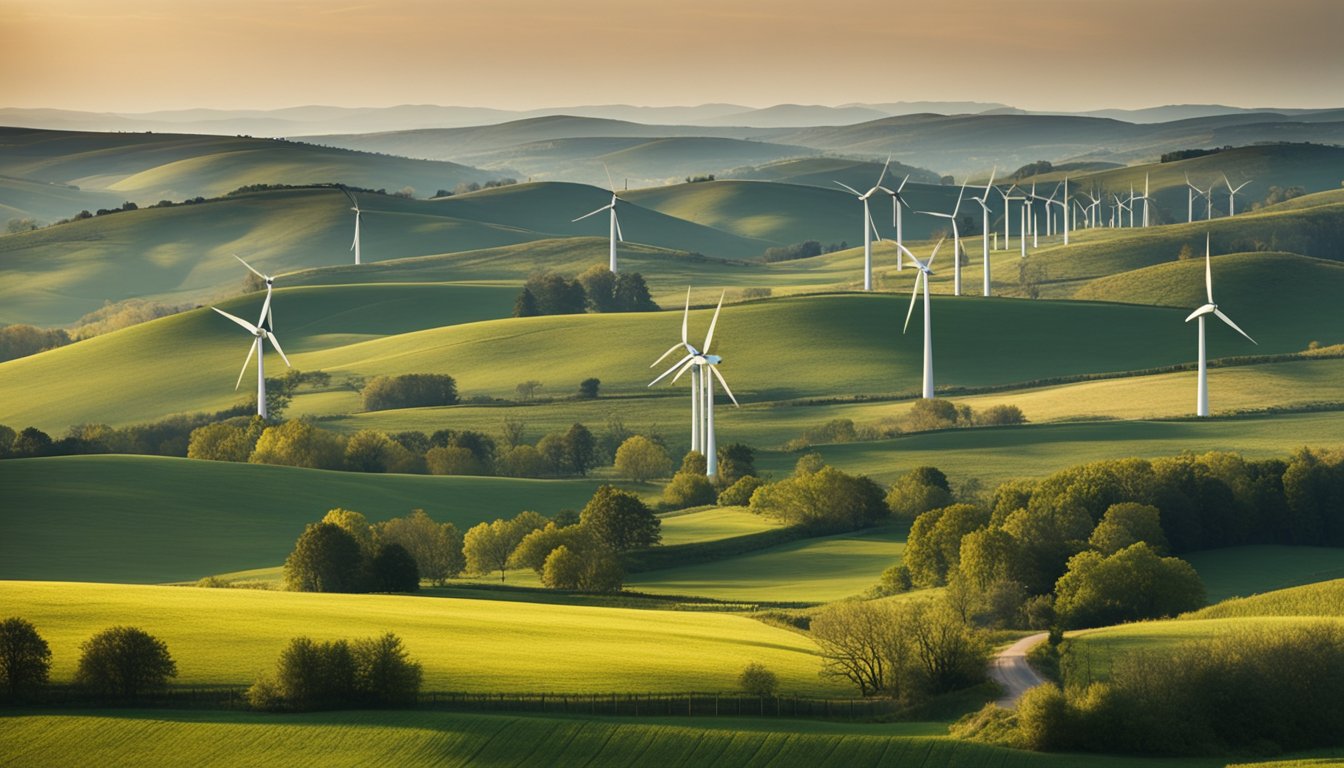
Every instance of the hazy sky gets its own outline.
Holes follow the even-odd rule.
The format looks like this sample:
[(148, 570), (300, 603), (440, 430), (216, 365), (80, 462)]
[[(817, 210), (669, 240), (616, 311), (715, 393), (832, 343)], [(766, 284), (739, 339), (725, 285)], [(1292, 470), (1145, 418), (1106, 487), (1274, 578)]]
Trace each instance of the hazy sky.
[(1030, 109), (1081, 109), (1214, 102), (1242, 106), (1339, 106), (1344, 100), (1344, 0), (956, 0), (920, 2), (905, 0), (398, 0), (0, 0), (0, 106), (132, 111), (195, 107), (268, 108), (302, 105), (384, 106), (409, 103), (524, 108), (603, 103), (666, 105), (725, 101), (749, 105), (950, 100), (998, 101)]

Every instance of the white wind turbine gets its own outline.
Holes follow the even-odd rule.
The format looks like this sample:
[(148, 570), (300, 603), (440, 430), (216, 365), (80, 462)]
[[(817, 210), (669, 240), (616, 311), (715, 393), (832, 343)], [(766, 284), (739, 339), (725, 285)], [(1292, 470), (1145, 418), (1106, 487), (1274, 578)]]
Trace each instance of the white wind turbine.
[(964, 197), (966, 184), (963, 182), (952, 214), (929, 211), (920, 211), (920, 213), (950, 220), (954, 241), (953, 245), (954, 273), (954, 296), (961, 296), (961, 261), (960, 256), (962, 252), (957, 221), (957, 216)]
[(1055, 200), (1055, 196), (1060, 190), (1059, 186), (1051, 194), (1050, 198), (1045, 201), (1048, 215), (1049, 205), (1056, 205), (1060, 207), (1061, 217), (1061, 224), (1064, 244), (1069, 245), (1069, 223), (1068, 218), (1069, 214), (1068, 203), (1068, 177), (1065, 176), (1062, 186), (1063, 194), (1061, 200)]
[(264, 324), (270, 313), (271, 295), (269, 289), (258, 319), (255, 325), (213, 306), (213, 310), (247, 330), (254, 338), (235, 386), (237, 390), (253, 355), (257, 355), (257, 412), (263, 419), (267, 418), (265, 379), (264, 372), (264, 341), (269, 341), (276, 352), (280, 354), (287, 367), (292, 367), (274, 335)]
[(1205, 331), (1205, 319), (1207, 315), (1214, 315), (1254, 344), (1256, 342), (1219, 309), (1213, 298), (1209, 236), (1206, 233), (1206, 293), (1207, 303), (1194, 311), (1186, 319), (1187, 324), (1192, 319), (1198, 319), (1198, 356), (1197, 416), (1204, 417), (1209, 416), (1207, 374), (1207, 365)]
[(1016, 188), (1015, 183), (1006, 190), (995, 188), (999, 193), (1003, 199), (1004, 207), (1004, 239), (1002, 248), (999, 250), (1007, 250), (1010, 246), (1010, 200), (1020, 200), (1023, 198), (1017, 197), (1012, 197), (1011, 194)]
[(354, 235), (350, 249), (354, 254), (354, 263), (357, 265), (361, 264), (361, 250), (360, 229), (362, 213), (355, 195), (352, 191), (345, 187), (341, 187), (342, 191), (346, 194), (352, 204), (351, 210), (355, 213), (355, 218)]
[(907, 331), (914, 307), (922, 288), (924, 304), (923, 311), (923, 328), (924, 332), (922, 398), (927, 399), (934, 399), (931, 328), (931, 314), (929, 298), (928, 279), (932, 273), (931, 265), (945, 238), (941, 238), (935, 246), (927, 262), (922, 262), (912, 254), (908, 254), (919, 270), (913, 288), (911, 301), (907, 314), (903, 334)]
[(1095, 190), (1089, 190), (1087, 194), (1090, 201), (1089, 205), (1084, 207), (1085, 220), (1090, 228), (1096, 228), (1098, 224), (1099, 207), (1103, 200), (1095, 195)]
[(995, 166), (985, 187), (984, 192), (980, 197), (971, 198), (982, 207), (983, 284), (983, 296), (991, 296), (991, 267), (989, 241), (990, 208), (989, 203), (989, 197), (997, 169)]
[(903, 270), (904, 262), (903, 229), (903, 214), (902, 207), (908, 208), (912, 207), (905, 200), (902, 194), (904, 188), (909, 178), (908, 173), (896, 189), (889, 192), (892, 198), (893, 216), (893, 224), (896, 233), (897, 257), (897, 271)]
[(649, 367), (655, 367), (678, 349), (685, 349), (688, 353), (647, 386), (651, 387), (673, 374), (673, 383), (689, 370), (691, 374), (692, 406), (692, 450), (700, 453), (706, 457), (706, 475), (713, 479), (717, 474), (717, 451), (714, 421), (714, 399), (713, 380), (717, 379), (735, 406), (740, 407), (717, 366), (722, 360), (721, 356), (708, 354), (726, 291), (721, 297), (712, 320), (702, 349), (696, 349), (688, 340), (689, 299), (690, 293), (688, 289), (686, 306), (684, 310), (681, 342), (672, 346)]
[(1223, 174), (1224, 180), (1229, 192), (1229, 217), (1235, 216), (1235, 195), (1243, 188), (1251, 182), (1251, 180), (1246, 181), (1234, 188), (1225, 174)]
[(610, 211), (609, 256), (609, 270), (613, 273), (617, 273), (617, 241), (624, 241), (620, 227), (616, 207), (619, 199), (615, 191), (614, 185), (608, 169), (604, 162), (604, 168), (608, 177), (611, 193), (611, 202), (571, 221), (577, 222), (605, 211)]
[(1146, 228), (1150, 226), (1150, 213), (1149, 204), (1151, 199), (1149, 195), (1149, 174), (1145, 174), (1145, 182), (1143, 195), (1140, 197), (1133, 197), (1131, 191), (1131, 206), (1134, 201), (1143, 200), (1142, 221), (1142, 226)]
[(869, 199), (880, 190), (893, 195), (893, 204), (896, 204), (895, 197), (896, 193), (881, 186), (890, 162), (889, 156), (876, 183), (866, 192), (862, 193), (838, 180), (833, 182), (855, 195), (863, 203), (864, 227), (864, 291), (871, 291), (872, 265), (872, 238), (878, 232), (871, 216)]

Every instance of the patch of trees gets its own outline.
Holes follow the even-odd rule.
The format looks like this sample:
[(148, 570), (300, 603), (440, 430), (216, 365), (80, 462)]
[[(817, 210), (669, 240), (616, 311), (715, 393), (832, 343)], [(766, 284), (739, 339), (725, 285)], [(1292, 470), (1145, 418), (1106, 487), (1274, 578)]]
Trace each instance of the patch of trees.
[(481, 190), (516, 185), (519, 180), (509, 177), (499, 179), (489, 180), (482, 182), (459, 182), (452, 191), (441, 189), (437, 190), (435, 197), (449, 197), (455, 195), (465, 194)]
[(1195, 148), (1179, 150), (1163, 153), (1160, 157), (1160, 163), (1167, 163), (1196, 158), (1215, 154), (1233, 148), (1230, 145), (1219, 148), (1209, 148), (1207, 149)]
[(47, 330), (24, 324), (0, 326), (0, 362), (27, 356), (69, 344), (73, 340), (65, 330), (59, 329)]
[(823, 659), (823, 674), (852, 682), (863, 696), (884, 695), (910, 704), (932, 695), (970, 687), (984, 681), (990, 646), (983, 632), (968, 625), (949, 602), (913, 600), (901, 602), (852, 600), (833, 604), (812, 618), (809, 629)]
[(590, 311), (598, 313), (658, 311), (659, 307), (653, 301), (643, 277), (639, 272), (612, 273), (607, 267), (596, 265), (572, 280), (552, 271), (531, 275), (515, 301), (513, 316), (520, 317), (551, 315), (579, 314)]
[(190, 305), (168, 305), (155, 303), (140, 299), (130, 299), (114, 303), (109, 302), (102, 307), (84, 315), (75, 322), (71, 337), (77, 340), (99, 335), (182, 312), (192, 308)]
[(1054, 167), (1051, 162), (1043, 160), (1039, 160), (1034, 162), (1024, 165), (1009, 175), (1008, 179), (1021, 179), (1043, 174), (1047, 174), (1053, 171)]
[(680, 467), (663, 490), (661, 508), (666, 509), (676, 509), (713, 504), (721, 493), (740, 482), (743, 478), (757, 475), (754, 463), (755, 451), (741, 442), (717, 447), (718, 475), (712, 480), (706, 476), (707, 460), (705, 456), (693, 450), (683, 457)]
[(765, 515), (819, 533), (853, 530), (878, 524), (889, 517), (883, 490), (876, 482), (863, 475), (851, 475), (833, 467), (826, 466), (814, 471), (795, 472), (793, 477), (758, 487), (750, 496), (749, 507), (752, 512)]
[(273, 676), (260, 677), (248, 690), (247, 697), (252, 708), (273, 711), (306, 711), (330, 709), (405, 706), (416, 701), (423, 678), (421, 664), (411, 659), (399, 636), (389, 632), (378, 637), (320, 642), (304, 637), (295, 637), (279, 656)]
[[(75, 684), (84, 691), (104, 700), (133, 701), (166, 688), (168, 679), (177, 675), (177, 668), (165, 642), (137, 627), (115, 626), (97, 633), (84, 642), (74, 677)], [(11, 617), (0, 622), (0, 700), (11, 702), (31, 701), (40, 695), (48, 683), (52, 656), (49, 646), (31, 622), (19, 617)]]
[(1344, 545), (1344, 452), (1301, 449), (1288, 459), (1253, 461), (1232, 453), (1191, 454), (1156, 460), (1129, 459), (1095, 462), (1066, 469), (1039, 481), (1014, 481), (1001, 485), (987, 503), (954, 503), (944, 475), (931, 468), (919, 468), (896, 482), (886, 498), (895, 515), (915, 516), (902, 565), (883, 575), (886, 587), (947, 585), (979, 621), (1000, 626), (1083, 627), (1174, 615), (1203, 605), (1204, 589), (1192, 567), (1172, 555), (1212, 548), (1257, 544)]
[(437, 524), (421, 509), (408, 516), (371, 525), (360, 512), (337, 508), (329, 511), (320, 522), (308, 525), (298, 539), (284, 566), (285, 587), (295, 591), (328, 592), (416, 592), (423, 577), (439, 585), (461, 573), (465, 566), (462, 538), (452, 523)]
[(1344, 628), (1325, 622), (1294, 627), (1246, 628), (1206, 641), (1184, 643), (1169, 651), (1133, 653), (1118, 658), (1107, 681), (1085, 685), (1067, 685), (1064, 691), (1048, 685), (1029, 690), (1010, 717), (1002, 710), (988, 717), (1002, 721), (1000, 742), (1043, 751), (1080, 751), (1166, 755), (1222, 754), (1250, 749), (1258, 753), (1344, 746), (1344, 698), (1337, 694), (1344, 686)]
[(715, 174), (706, 174), (708, 175), (690, 176), (685, 177), (685, 182), (689, 184), (692, 183), (696, 183), (711, 182), (715, 180)]
[(37, 220), (31, 217), (15, 217), (7, 221), (5, 230), (7, 234), (16, 234), (35, 230), (39, 228)]
[(375, 377), (366, 383), (361, 392), (362, 404), (366, 411), (455, 405), (459, 400), (454, 378), (450, 375), (425, 373)]
[(801, 242), (780, 246), (768, 248), (763, 252), (762, 259), (767, 263), (771, 263), (809, 258), (827, 253), (831, 253), (847, 249), (849, 245), (844, 241), (823, 246), (818, 240), (807, 240)]
[(1011, 404), (994, 405), (977, 412), (970, 406), (942, 398), (916, 399), (904, 417), (888, 417), (874, 424), (856, 425), (853, 420), (840, 418), (809, 428), (800, 436), (785, 443), (784, 448), (789, 451), (799, 451), (815, 445), (820, 445), (886, 439), (907, 433), (957, 428), (1012, 425), (1025, 423), (1027, 419), (1019, 407)]

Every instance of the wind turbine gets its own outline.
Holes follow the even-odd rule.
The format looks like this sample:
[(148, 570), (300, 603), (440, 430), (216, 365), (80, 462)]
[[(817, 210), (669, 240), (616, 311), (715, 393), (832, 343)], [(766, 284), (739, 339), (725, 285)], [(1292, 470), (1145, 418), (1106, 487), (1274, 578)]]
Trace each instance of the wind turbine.
[(265, 305), (267, 309), (264, 320), (268, 329), (274, 331), (272, 308), (271, 307), (271, 299), (273, 287), (274, 277), (269, 275), (263, 274), (257, 270), (237, 255), (233, 253), (233, 257), (254, 274), (265, 281), (266, 291)]
[(1194, 311), (1186, 319), (1187, 324), (1192, 319), (1198, 319), (1198, 355), (1197, 416), (1206, 418), (1209, 414), (1207, 376), (1207, 366), (1205, 332), (1205, 316), (1212, 314), (1253, 343), (1257, 343), (1218, 308), (1213, 297), (1209, 235), (1206, 233), (1206, 293), (1207, 303)]
[(604, 162), (604, 169), (607, 174), (611, 191), (611, 199), (610, 203), (571, 221), (576, 222), (605, 211), (610, 211), (610, 229), (609, 270), (613, 273), (617, 273), (617, 241), (624, 242), (617, 215), (616, 206), (619, 199), (615, 191), (613, 182), (608, 169)]
[(925, 211), (919, 212), (928, 215), (948, 219), (951, 223), (954, 241), (953, 247), (954, 253), (954, 295), (961, 296), (961, 265), (960, 260), (961, 248), (957, 218), (958, 213), (963, 200), (966, 184), (962, 184), (952, 215), (939, 212)]
[(991, 296), (991, 269), (989, 239), (989, 230), (990, 208), (988, 202), (990, 192), (993, 187), (993, 180), (998, 168), (994, 167), (982, 196), (971, 198), (982, 207), (983, 273), (983, 296)]
[(1149, 209), (1149, 203), (1151, 198), (1149, 196), (1149, 174), (1145, 174), (1145, 182), (1143, 195), (1140, 197), (1132, 197), (1131, 204), (1135, 201), (1139, 200), (1143, 200), (1142, 221), (1142, 226), (1146, 228), (1150, 226)]
[(257, 374), (258, 378), (257, 401), (257, 414), (264, 419), (267, 417), (265, 379), (264, 372), (264, 341), (269, 341), (288, 367), (292, 367), (279, 344), (274, 334), (263, 325), (270, 313), (271, 295), (269, 290), (255, 325), (215, 307), (211, 309), (237, 324), (249, 332), (254, 338), (235, 386), (237, 390), (253, 355), (257, 355)]
[(1017, 197), (1010, 197), (1012, 191), (1016, 189), (1016, 185), (1012, 184), (1006, 191), (995, 187), (1003, 199), (1004, 205), (1004, 242), (1001, 250), (1007, 250), (1010, 246), (1010, 200), (1020, 200), (1023, 198)]
[(1061, 224), (1064, 244), (1069, 245), (1068, 199), (1068, 177), (1066, 176), (1062, 184), (1063, 194), (1060, 201), (1055, 200), (1055, 196), (1060, 190), (1059, 186), (1046, 201), (1047, 214), (1049, 214), (1049, 205), (1058, 205), (1061, 210)]
[(1234, 188), (1233, 187), (1225, 174), (1223, 174), (1225, 183), (1229, 191), (1229, 217), (1235, 216), (1235, 195), (1243, 188), (1251, 182), (1251, 180), (1246, 181)]
[(670, 348), (649, 367), (655, 367), (678, 349), (684, 349), (688, 353), (647, 386), (651, 387), (673, 374), (672, 382), (677, 381), (686, 371), (691, 371), (692, 407), (692, 450), (699, 452), (706, 457), (706, 474), (713, 479), (717, 474), (717, 450), (714, 423), (714, 403), (713, 380), (717, 379), (736, 407), (741, 407), (717, 367), (722, 361), (721, 356), (708, 354), (726, 291), (722, 294), (711, 323), (702, 349), (696, 349), (688, 340), (689, 299), (690, 293), (688, 288), (687, 301), (683, 316), (682, 341)]
[(912, 207), (904, 200), (902, 192), (909, 178), (908, 173), (896, 190), (891, 192), (893, 211), (893, 223), (896, 233), (897, 257), (897, 270), (902, 272), (904, 264), (903, 229), (903, 217), (902, 206), (906, 208)]
[(361, 265), (361, 255), (360, 228), (362, 213), (355, 195), (352, 191), (347, 188), (342, 186), (341, 188), (352, 204), (351, 210), (355, 213), (355, 221), (354, 234), (350, 250), (353, 251), (356, 265)]
[(872, 265), (872, 238), (876, 231), (876, 227), (871, 216), (869, 200), (871, 196), (879, 191), (884, 191), (893, 195), (894, 206), (896, 193), (881, 186), (888, 168), (890, 160), (889, 156), (875, 185), (866, 192), (861, 193), (838, 180), (834, 182), (852, 193), (863, 203), (864, 225), (864, 291), (871, 291)]
[(924, 333), (922, 398), (931, 400), (934, 396), (932, 356), (931, 319), (928, 284), (929, 277), (932, 273), (931, 265), (945, 238), (941, 238), (935, 246), (927, 262), (922, 262), (912, 254), (908, 254), (919, 271), (916, 276), (903, 333), (907, 333), (909, 323), (922, 286), (924, 303), (923, 314), (923, 327)]

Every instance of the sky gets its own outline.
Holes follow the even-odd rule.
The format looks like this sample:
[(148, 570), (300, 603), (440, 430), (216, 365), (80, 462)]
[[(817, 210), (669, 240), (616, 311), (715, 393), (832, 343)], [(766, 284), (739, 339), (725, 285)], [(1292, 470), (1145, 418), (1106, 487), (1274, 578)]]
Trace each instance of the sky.
[(1068, 111), (1193, 103), (1286, 107), (1340, 106), (1344, 92), (1344, 57), (1338, 39), (1344, 28), (1344, 0), (1024, 0), (766, 0), (325, 0), (0, 0), (0, 106), (131, 112), (189, 108), (266, 109), (315, 104), (355, 107), (430, 104), (525, 109), (587, 104), (688, 105), (723, 101), (757, 107), (781, 103), (828, 104), (934, 100), (993, 101), (1033, 110)]

